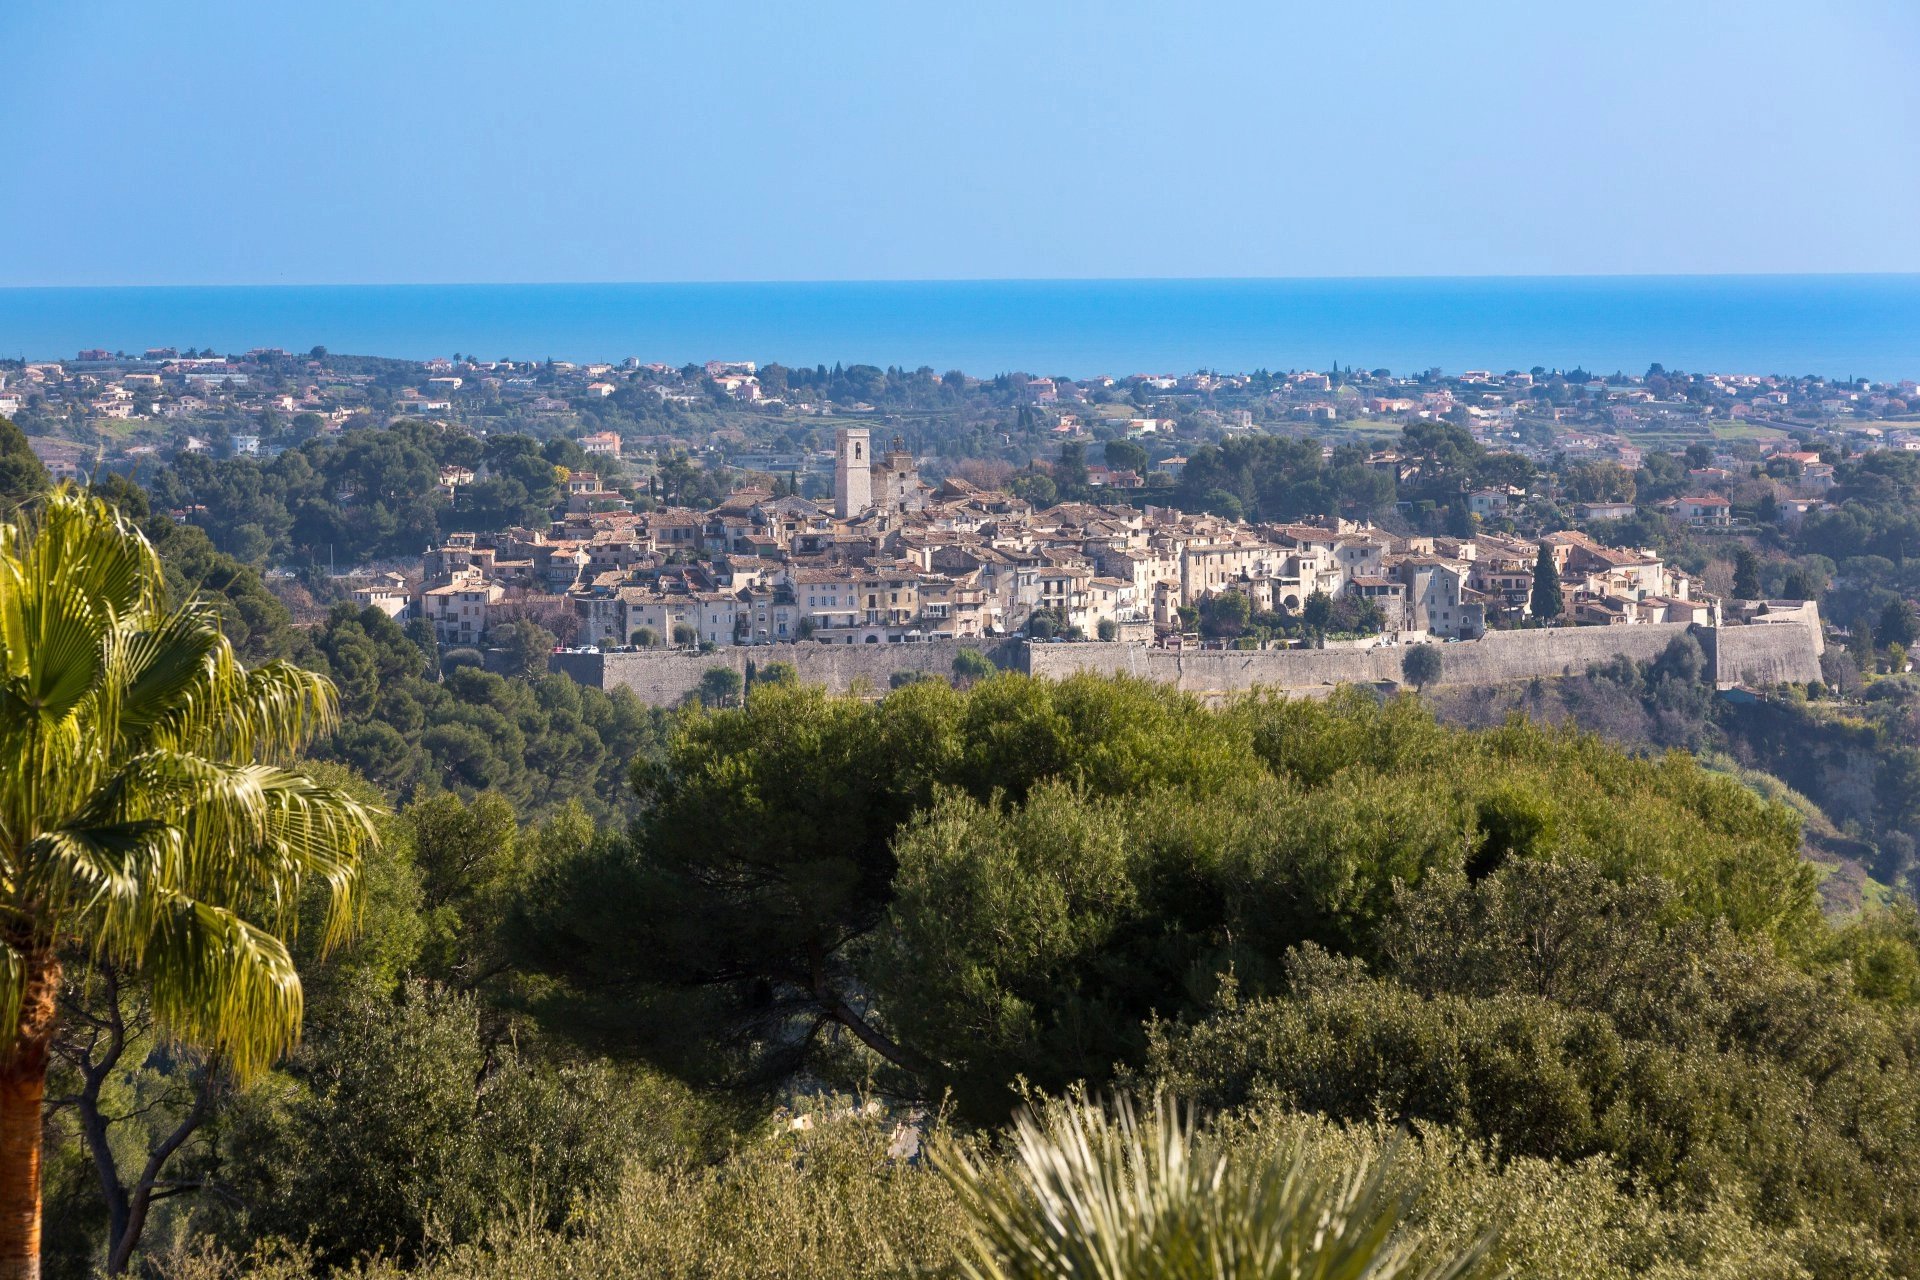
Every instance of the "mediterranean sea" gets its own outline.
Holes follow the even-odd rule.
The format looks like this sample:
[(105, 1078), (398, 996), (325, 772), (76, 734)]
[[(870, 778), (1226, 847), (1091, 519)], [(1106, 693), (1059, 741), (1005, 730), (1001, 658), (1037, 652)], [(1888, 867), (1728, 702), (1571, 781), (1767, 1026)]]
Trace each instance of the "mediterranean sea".
[(136, 353), (158, 345), (235, 352), (261, 346), (415, 358), (462, 353), (481, 358), (660, 361), (751, 360), (799, 365), (851, 363), (1072, 376), (1323, 368), (1338, 363), (1393, 371), (1556, 368), (1640, 372), (1653, 362), (1692, 371), (1896, 379), (1920, 376), (1920, 275), (1808, 276), (991, 281), (781, 283), (0, 288), (0, 354), (68, 359), (84, 348)]

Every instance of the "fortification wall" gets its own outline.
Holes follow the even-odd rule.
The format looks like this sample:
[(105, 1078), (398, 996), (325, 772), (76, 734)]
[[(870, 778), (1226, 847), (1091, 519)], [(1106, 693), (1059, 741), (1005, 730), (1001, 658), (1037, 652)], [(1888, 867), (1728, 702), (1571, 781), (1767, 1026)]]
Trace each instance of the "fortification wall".
[[(1301, 690), (1341, 684), (1401, 682), (1405, 647), (1311, 650), (1165, 650), (1136, 645), (1100, 644), (1031, 645), (1026, 666), (1034, 673), (1059, 678), (1082, 671), (1126, 674), (1171, 683), (1186, 691), (1201, 694), (1228, 694), (1255, 689)], [(1618, 627), (1564, 628), (1492, 633), (1477, 640), (1442, 644), (1441, 685), (1474, 685), (1584, 673), (1589, 666), (1623, 654), (1636, 661), (1656, 659), (1675, 638), (1690, 631), (1686, 623)]]
[(1809, 683), (1823, 678), (1819, 659), (1824, 647), (1822, 631), (1816, 619), (1720, 628), (1712, 633), (1715, 680), (1722, 689), (1737, 684), (1759, 687), (1781, 683)]
[(1222, 694), (1246, 691), (1255, 687), (1292, 688), (1399, 680), (1401, 649), (1283, 650), (1258, 651), (1218, 650), (1169, 650), (1131, 644), (1076, 643), (1031, 645), (1027, 651), (1025, 669), (1036, 675), (1061, 679), (1078, 673), (1121, 674), (1172, 684), (1186, 692)]
[(759, 669), (780, 661), (794, 666), (802, 682), (822, 685), (832, 692), (845, 693), (860, 687), (884, 694), (896, 673), (907, 672), (949, 677), (960, 648), (977, 649), (1001, 666), (1017, 666), (1017, 647), (1002, 642), (934, 641), (908, 644), (832, 645), (810, 642), (743, 647), (726, 646), (707, 653), (678, 650), (591, 654), (557, 653), (549, 656), (549, 669), (567, 675), (581, 683), (607, 689), (627, 687), (644, 703), (666, 706), (676, 705), (696, 690), (705, 672), (715, 667), (730, 668), (744, 676), (749, 661)]
[[(884, 694), (896, 672), (912, 672), (947, 677), (960, 647), (979, 649), (999, 666), (1057, 679), (1079, 673), (1122, 674), (1167, 683), (1194, 694), (1219, 696), (1260, 688), (1315, 693), (1342, 684), (1400, 683), (1405, 647), (1249, 651), (1156, 649), (1143, 644), (938, 641), (913, 644), (840, 646), (809, 643), (723, 648), (707, 654), (682, 651), (551, 655), (550, 669), (599, 688), (627, 687), (650, 705), (675, 705), (696, 690), (705, 671), (720, 665), (744, 674), (747, 664), (791, 663), (802, 679), (841, 694), (859, 688)], [(1712, 628), (1680, 624), (1565, 628), (1490, 633), (1478, 640), (1441, 644), (1442, 670), (1438, 685), (1480, 685), (1582, 674), (1592, 665), (1623, 655), (1634, 661), (1656, 660), (1676, 637), (1692, 633), (1708, 656), (1717, 683), (1762, 685), (1819, 680), (1822, 642), (1818, 622), (1797, 622)]]

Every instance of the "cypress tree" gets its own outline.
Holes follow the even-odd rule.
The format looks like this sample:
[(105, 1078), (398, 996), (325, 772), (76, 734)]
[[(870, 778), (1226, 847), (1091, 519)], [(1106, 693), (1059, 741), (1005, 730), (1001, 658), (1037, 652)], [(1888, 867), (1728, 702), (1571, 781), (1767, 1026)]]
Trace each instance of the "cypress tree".
[(1733, 582), (1733, 595), (1737, 598), (1747, 600), (1759, 599), (1762, 593), (1759, 577), (1758, 560), (1752, 550), (1742, 546), (1736, 554)]
[(1541, 545), (1534, 568), (1530, 605), (1532, 614), (1536, 618), (1548, 622), (1564, 613), (1565, 605), (1559, 576), (1548, 547)]

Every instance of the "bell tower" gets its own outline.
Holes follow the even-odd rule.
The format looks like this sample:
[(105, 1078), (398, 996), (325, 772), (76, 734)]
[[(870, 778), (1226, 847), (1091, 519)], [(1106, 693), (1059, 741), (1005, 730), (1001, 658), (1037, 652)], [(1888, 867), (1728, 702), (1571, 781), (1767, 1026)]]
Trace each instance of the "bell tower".
[(835, 514), (841, 518), (854, 518), (866, 512), (872, 506), (870, 441), (868, 429), (842, 428), (837, 431), (835, 478)]

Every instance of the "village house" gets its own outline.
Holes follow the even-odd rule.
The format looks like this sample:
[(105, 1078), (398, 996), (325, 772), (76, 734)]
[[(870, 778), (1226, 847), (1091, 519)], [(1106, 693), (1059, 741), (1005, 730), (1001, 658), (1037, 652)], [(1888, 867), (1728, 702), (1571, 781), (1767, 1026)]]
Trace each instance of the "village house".
[(420, 613), (433, 627), (436, 638), (443, 644), (455, 646), (474, 646), (482, 642), (491, 623), (491, 610), (505, 597), (505, 588), (499, 583), (487, 580), (477, 567), (456, 571), (449, 582), (422, 590), (419, 600)]
[(1694, 526), (1711, 527), (1723, 527), (1731, 524), (1731, 501), (1718, 493), (1683, 496), (1667, 500), (1662, 507), (1671, 511), (1676, 517)]

